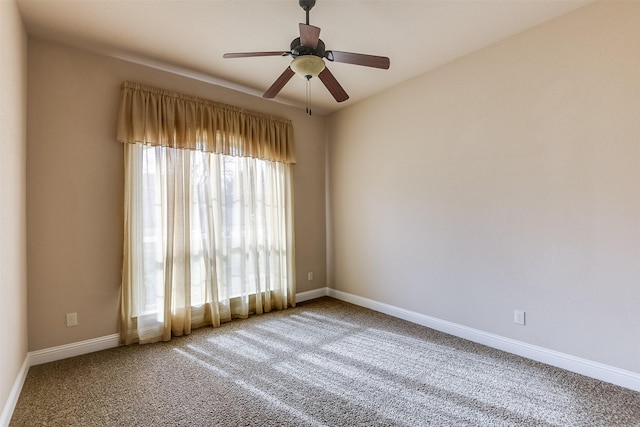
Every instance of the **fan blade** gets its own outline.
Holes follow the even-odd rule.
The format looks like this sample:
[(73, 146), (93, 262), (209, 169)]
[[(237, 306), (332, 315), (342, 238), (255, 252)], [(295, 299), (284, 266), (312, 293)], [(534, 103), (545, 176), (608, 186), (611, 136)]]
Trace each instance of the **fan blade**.
[(386, 69), (390, 68), (390, 59), (387, 57), (378, 56), (362, 54), (337, 51), (326, 51), (325, 56), (329, 61), (339, 62), (371, 67), (375, 68)]
[(264, 98), (274, 98), (282, 89), (286, 84), (295, 74), (289, 66), (277, 79), (267, 91), (263, 95)]
[(321, 28), (310, 25), (301, 23), (299, 24), (300, 36), (300, 43), (304, 46), (310, 47), (316, 49), (318, 44)]
[(318, 76), (323, 83), (332, 95), (336, 100), (338, 102), (342, 102), (347, 100), (350, 97), (338, 82), (331, 72), (325, 67), (324, 69)]
[(238, 58), (249, 57), (272, 56), (286, 56), (290, 54), (290, 51), (270, 51), (266, 52), (255, 52), (233, 53), (225, 53), (222, 58)]

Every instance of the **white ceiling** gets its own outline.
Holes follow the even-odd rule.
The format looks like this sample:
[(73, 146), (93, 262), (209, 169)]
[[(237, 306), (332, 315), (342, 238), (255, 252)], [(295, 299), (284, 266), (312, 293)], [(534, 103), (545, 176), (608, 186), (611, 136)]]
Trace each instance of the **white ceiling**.
[[(223, 52), (233, 52), (289, 50), (290, 42), (298, 36), (298, 22), (305, 22), (305, 13), (294, 0), (17, 0), (28, 34), (186, 74), (260, 96), (290, 63), (290, 57), (269, 57), (222, 59)], [(350, 96), (348, 101), (337, 104), (318, 79), (312, 82), (312, 106), (317, 113), (328, 113), (363, 99), (448, 62), (585, 5), (592, 0), (423, 0), (318, 0), (310, 15), (310, 23), (321, 28), (321, 38), (329, 49), (391, 57), (390, 70), (384, 70), (339, 63), (328, 63), (328, 67)], [(304, 79), (294, 77), (274, 100), (297, 105), (305, 105)]]

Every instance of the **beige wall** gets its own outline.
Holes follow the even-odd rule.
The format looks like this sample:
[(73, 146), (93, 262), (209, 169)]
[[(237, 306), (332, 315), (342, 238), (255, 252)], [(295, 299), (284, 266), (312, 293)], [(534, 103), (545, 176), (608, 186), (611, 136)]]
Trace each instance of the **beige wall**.
[(27, 305), (26, 220), (26, 149), (27, 37), (14, 1), (0, 1), (0, 263), (0, 324), (4, 325), (4, 331), (0, 353), (0, 412), (3, 411), (27, 354)]
[[(484, 331), (640, 373), (640, 31), (640, 2), (598, 2), (463, 58), (328, 117), (329, 140), (329, 285), (336, 289)], [(517, 326), (512, 321), (514, 308), (527, 311), (527, 326)]]
[[(123, 148), (115, 141), (116, 119), (121, 81), (130, 80), (199, 96), (292, 119), (297, 143), (298, 162), (294, 169), (296, 229), (296, 260), (298, 293), (325, 286), (326, 247), (325, 242), (325, 119), (321, 116), (306, 117), (303, 109), (286, 106), (198, 81), (124, 61), (80, 51), (54, 43), (30, 39), (28, 54), (28, 227), (29, 285), (28, 289), (29, 347), (31, 351), (116, 333), (122, 250), (123, 208)], [(77, 312), (79, 326), (65, 327), (65, 313)], [(314, 271), (314, 282), (308, 282), (305, 274)]]

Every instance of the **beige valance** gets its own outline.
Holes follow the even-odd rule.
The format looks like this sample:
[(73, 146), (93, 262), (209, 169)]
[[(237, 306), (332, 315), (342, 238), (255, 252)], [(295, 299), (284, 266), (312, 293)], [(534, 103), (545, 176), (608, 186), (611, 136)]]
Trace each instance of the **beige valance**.
[(296, 163), (296, 158), (292, 124), (290, 120), (254, 112), (206, 99), (147, 86), (131, 82), (124, 82), (121, 87), (121, 99), (118, 123), (117, 140), (123, 143), (141, 143), (150, 145), (211, 152), (228, 155), (250, 157), (286, 163)]

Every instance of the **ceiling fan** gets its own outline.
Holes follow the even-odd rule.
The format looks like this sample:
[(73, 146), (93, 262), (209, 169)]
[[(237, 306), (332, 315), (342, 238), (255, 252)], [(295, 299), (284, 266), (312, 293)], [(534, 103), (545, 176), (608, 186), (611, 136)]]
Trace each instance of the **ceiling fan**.
[[(338, 103), (348, 100), (349, 96), (326, 66), (323, 58), (333, 62), (339, 62), (384, 69), (388, 69), (391, 61), (386, 57), (330, 50), (326, 50), (324, 42), (319, 38), (321, 28), (309, 25), (309, 12), (314, 6), (317, 0), (299, 0), (299, 5), (306, 13), (306, 24), (300, 23), (299, 27), (300, 37), (294, 39), (290, 45), (290, 50), (284, 51), (251, 52), (237, 53), (227, 53), (222, 56), (226, 58), (234, 58), (268, 56), (292, 56), (293, 59), (290, 64), (262, 96), (266, 98), (274, 98), (296, 73), (308, 81), (314, 76), (319, 78)], [(307, 88), (307, 105), (309, 94), (309, 88)], [(309, 106), (306, 111), (310, 114)]]

